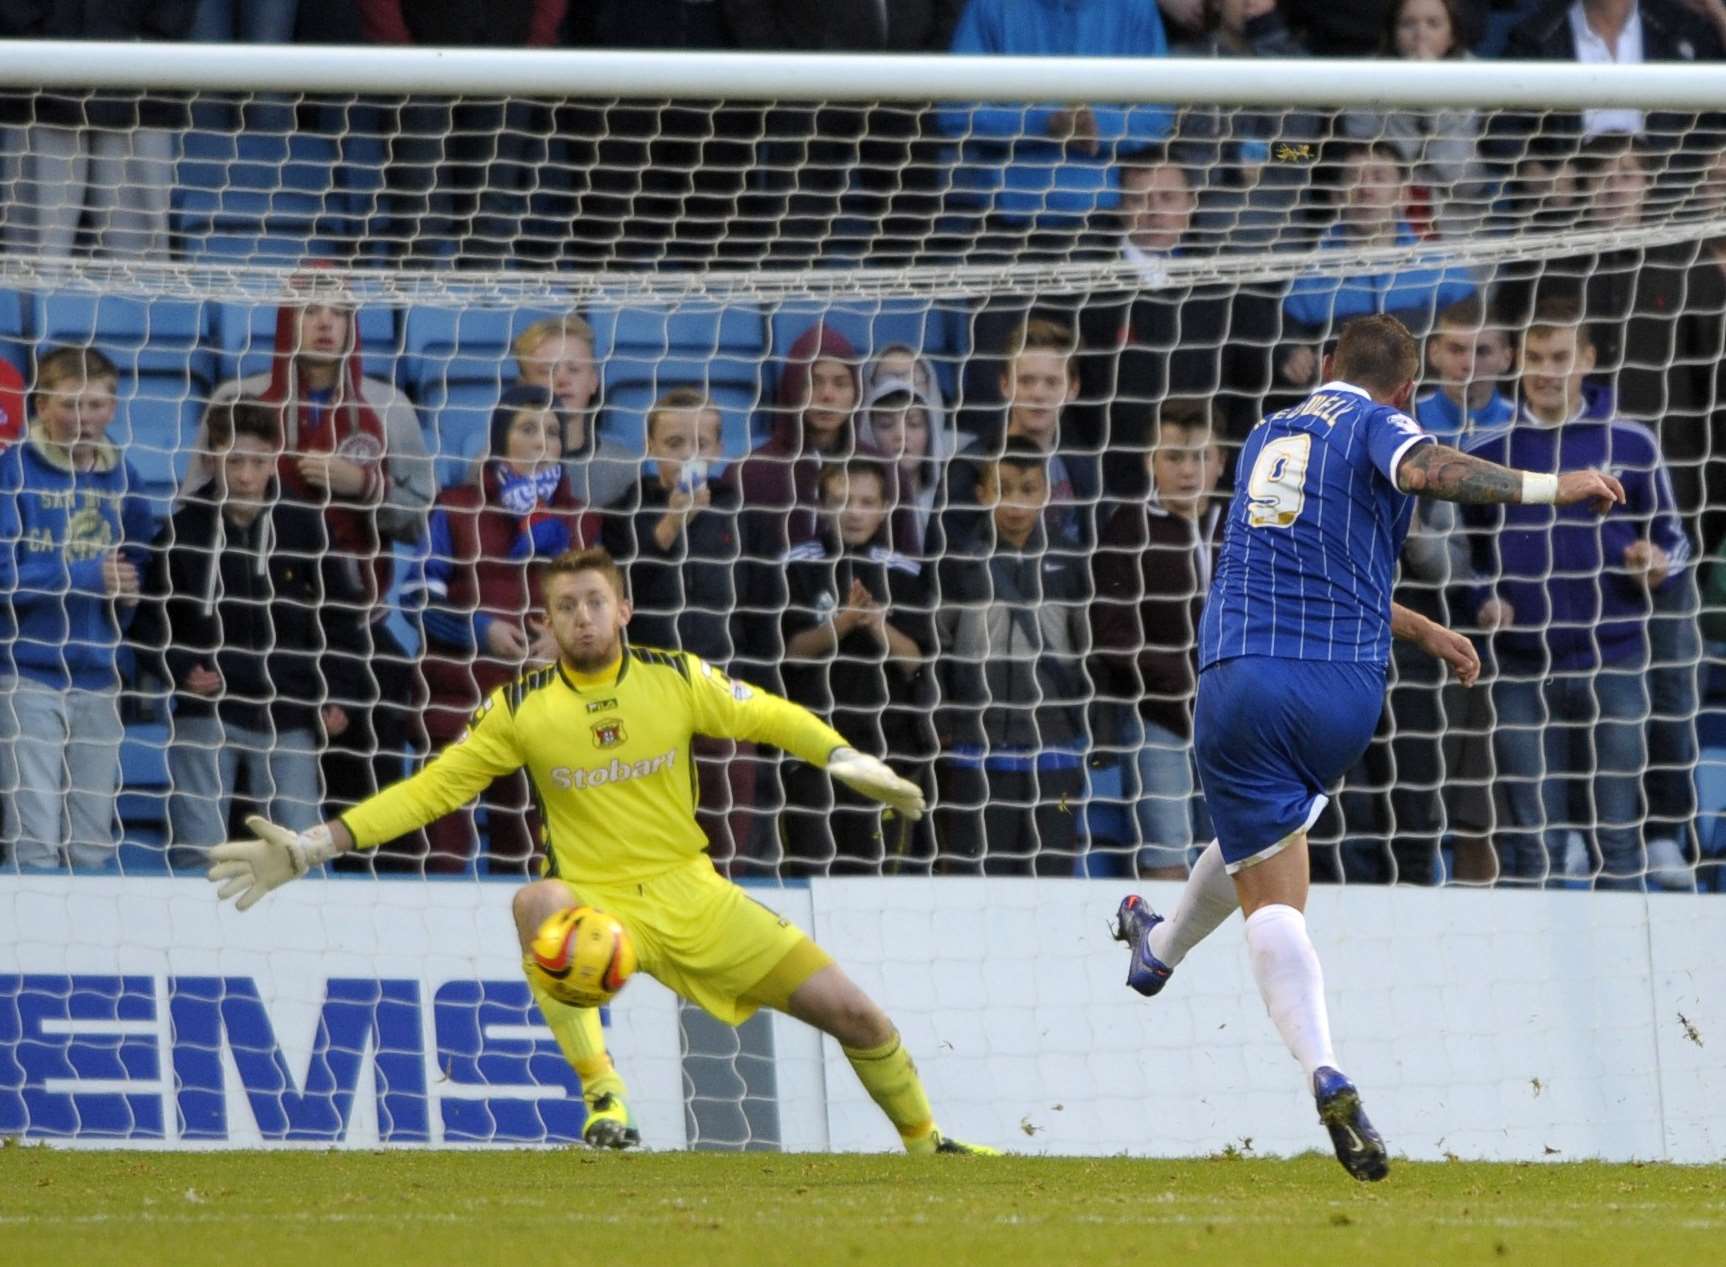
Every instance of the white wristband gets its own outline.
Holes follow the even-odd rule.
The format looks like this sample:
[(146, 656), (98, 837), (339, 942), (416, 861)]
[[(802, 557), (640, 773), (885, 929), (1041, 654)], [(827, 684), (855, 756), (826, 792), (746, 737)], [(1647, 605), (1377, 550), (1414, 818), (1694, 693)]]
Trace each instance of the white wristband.
[(1558, 490), (1558, 476), (1554, 474), (1539, 473), (1523, 471), (1520, 504), (1529, 505), (1549, 505), (1555, 503)]

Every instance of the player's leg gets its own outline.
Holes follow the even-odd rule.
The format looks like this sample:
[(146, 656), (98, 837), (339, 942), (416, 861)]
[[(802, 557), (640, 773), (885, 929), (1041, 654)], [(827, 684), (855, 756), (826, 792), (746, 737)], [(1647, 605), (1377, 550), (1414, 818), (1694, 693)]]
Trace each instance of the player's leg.
[(591, 1145), (623, 1149), (640, 1143), (639, 1133), (630, 1124), (626, 1086), (606, 1049), (599, 1009), (575, 1007), (551, 997), (525, 959), (532, 941), (543, 921), (577, 900), (568, 885), (559, 880), (548, 879), (532, 882), (518, 891), (511, 905), (524, 960), (524, 972), (535, 999), (562, 1052), (579, 1077), (587, 1110), (582, 1136)]
[[(835, 1037), (866, 1091), (894, 1125), (908, 1153), (994, 1153), (989, 1149), (944, 1137), (937, 1127), (922, 1080), (898, 1032), (885, 1012), (811, 941), (804, 941), (807, 951), (794, 951), (763, 985), (760, 1000)], [(775, 976), (782, 991), (792, 978), (818, 962), (821, 966), (778, 999), (773, 998)]]

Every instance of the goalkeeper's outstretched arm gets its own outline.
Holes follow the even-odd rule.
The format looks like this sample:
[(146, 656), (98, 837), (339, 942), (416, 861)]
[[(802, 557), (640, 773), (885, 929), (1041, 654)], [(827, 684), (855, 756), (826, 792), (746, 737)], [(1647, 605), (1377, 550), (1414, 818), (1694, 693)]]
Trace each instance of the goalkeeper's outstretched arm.
[(921, 788), (896, 774), (885, 762), (852, 748), (841, 734), (805, 707), (766, 691), (733, 680), (692, 654), (687, 654), (695, 730), (719, 738), (769, 743), (826, 770), (833, 778), (915, 821), (922, 816), (926, 804)]
[(1464, 504), (1545, 504), (1565, 506), (1586, 502), (1595, 513), (1605, 515), (1613, 505), (1624, 505), (1627, 494), (1618, 479), (1597, 470), (1587, 470), (1554, 474), (1523, 471), (1498, 464), (1438, 443), (1422, 443), (1410, 449), (1397, 468), (1397, 485), (1400, 491)]

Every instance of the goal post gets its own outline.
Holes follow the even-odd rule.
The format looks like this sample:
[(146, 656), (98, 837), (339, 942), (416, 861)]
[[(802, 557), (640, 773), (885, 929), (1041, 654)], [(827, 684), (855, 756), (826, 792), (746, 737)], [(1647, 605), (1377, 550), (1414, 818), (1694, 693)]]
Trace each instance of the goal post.
[[(1726, 611), (1709, 569), (1726, 527), (1726, 67), (1465, 61), (1047, 58), (160, 45), (0, 41), (0, 413), (16, 458), (80, 411), (111, 418), (86, 537), (41, 497), (12, 541), (14, 673), (0, 691), (0, 1136), (118, 1146), (548, 1144), (580, 1137), (580, 1094), (516, 973), (501, 884), (530, 873), (536, 823), (525, 786), (495, 786), (445, 831), (390, 844), (367, 874), (297, 885), (241, 918), (195, 883), (208, 837), (254, 806), (313, 821), (454, 740), (468, 711), (536, 652), (528, 572), (554, 544), (613, 543), (629, 564), (637, 625), (817, 709), (925, 785), (935, 810), (921, 827), (881, 820), (766, 749), (696, 748), (701, 821), (716, 860), (825, 945), (894, 1013), (952, 1130), (1037, 1151), (1209, 1153), (1253, 1133), (1272, 1151), (1304, 1147), (1307, 1109), (1263, 1089), (1286, 1071), (1236, 948), (1211, 949), (1157, 1025), (1121, 993), (1119, 954), (1097, 930), (1126, 884), (1162, 884), (1206, 837), (1181, 729), (1192, 688), (1146, 679), (1156, 652), (1180, 662), (1210, 563), (1183, 543), (1152, 569), (1124, 520), (1164, 507), (1153, 451), (1199, 459), (1226, 492), (1244, 432), (1318, 383), (1324, 345), (1356, 311), (1398, 312), (1426, 346), (1417, 394), (1460, 443), (1488, 442), (1515, 417), (1524, 333), (1555, 296), (1591, 331), (1596, 367), (1577, 412), (1616, 427), (1650, 500), (1631, 512), (1652, 555), (1512, 555), (1493, 525), (1422, 507), (1398, 592), (1481, 639), (1493, 682), (1465, 693), (1398, 659), (1381, 735), (1317, 831), (1314, 924), (1353, 1024), (1393, 1016), (1420, 1059), (1364, 1026), (1346, 1033), (1405, 1122), (1439, 1085), (1456, 1087), (1456, 1131), (1403, 1145), (1416, 1155), (1718, 1158), (1725, 1128), (1688, 1031), (1726, 1028), (1702, 948), (1726, 865), (1726, 739), (1707, 682)], [(642, 980), (607, 1019), (650, 1146), (888, 1147), (837, 1054), (780, 1017), (731, 1033)], [(1060, 467), (1042, 555), (1075, 586), (1012, 599), (965, 561), (992, 514), (984, 484), (1036, 354), (1054, 357)], [(269, 407), (300, 485), (294, 543), (225, 525), (213, 476), (244, 430), (236, 397)], [(860, 641), (797, 639), (851, 604), (837, 560), (862, 553), (859, 583), (890, 610), (901, 661)], [(658, 426), (700, 443), (714, 413), (709, 506), (679, 523)], [(565, 456), (556, 493), (507, 464), (510, 429), (548, 403)], [(1509, 581), (1596, 604), (1524, 614), (1523, 643), (1490, 639), (1480, 610)], [(19, 572), (34, 547), (67, 565), (135, 548), (111, 595)], [(871, 479), (881, 484), (877, 536), (848, 543), (836, 514)], [(357, 488), (327, 493), (298, 454), (351, 456)], [(1147, 629), (1142, 591), (1169, 576), (1173, 628)], [(1460, 985), (1408, 947), (1457, 943)], [(1631, 629), (1641, 657), (1603, 646), (1601, 629)], [(1536, 1026), (1526, 1061), (1506, 1035)], [(301, 549), (317, 588), (282, 562)]]

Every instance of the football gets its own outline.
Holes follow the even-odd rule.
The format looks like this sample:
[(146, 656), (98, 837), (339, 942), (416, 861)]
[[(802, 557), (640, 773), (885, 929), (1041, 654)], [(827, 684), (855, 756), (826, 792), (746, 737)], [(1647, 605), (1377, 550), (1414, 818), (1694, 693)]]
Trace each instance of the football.
[(605, 1006), (622, 989), (638, 966), (636, 952), (628, 932), (620, 920), (608, 912), (585, 906), (571, 906), (555, 913), (542, 923), (531, 945), (530, 958), (547, 992), (560, 1002), (579, 1007)]

